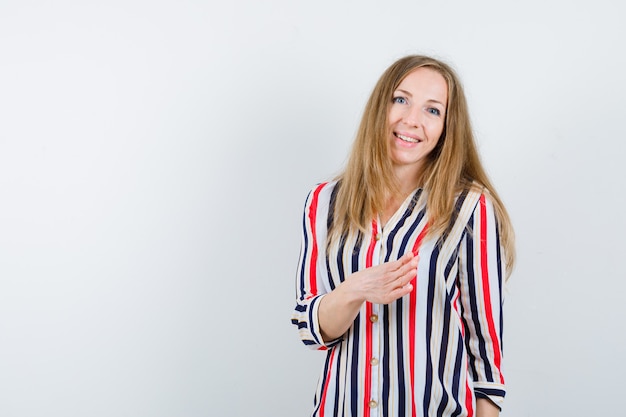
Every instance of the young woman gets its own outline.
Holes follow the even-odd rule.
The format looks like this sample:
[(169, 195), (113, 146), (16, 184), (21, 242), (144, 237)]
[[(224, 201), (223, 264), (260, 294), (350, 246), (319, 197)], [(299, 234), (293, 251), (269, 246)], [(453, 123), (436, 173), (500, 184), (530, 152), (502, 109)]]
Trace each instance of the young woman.
[(462, 86), (451, 66), (427, 56), (407, 56), (393, 63), (380, 78), (369, 99), (345, 171), (334, 180), (314, 186), (306, 200), (303, 222), (303, 238), (296, 285), (297, 304), (292, 319), (305, 346), (328, 351), (314, 398), (313, 416), (497, 416), (506, 391), (501, 370), (503, 321), (502, 316), (502, 291), (514, 264), (514, 234), (508, 214), (479, 161)]

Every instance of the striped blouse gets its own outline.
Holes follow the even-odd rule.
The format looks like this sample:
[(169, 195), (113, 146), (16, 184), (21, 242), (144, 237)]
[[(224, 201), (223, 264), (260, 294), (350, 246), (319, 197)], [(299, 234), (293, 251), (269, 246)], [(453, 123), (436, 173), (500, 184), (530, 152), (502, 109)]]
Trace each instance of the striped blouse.
[[(314, 399), (312, 416), (399, 416), (473, 416), (477, 398), (487, 398), (500, 408), (505, 394), (504, 380), (501, 371), (502, 345), (502, 298), (504, 262), (493, 207), (488, 196), (475, 191), (466, 191), (457, 196), (455, 216), (443, 238), (426, 238), (425, 193), (419, 188), (407, 199), (383, 228), (375, 218), (368, 232), (341, 239), (326, 252), (326, 236), (332, 217), (337, 182), (318, 184), (307, 196), (303, 218), (303, 236), (296, 283), (296, 305), (292, 319), (304, 344), (313, 349), (327, 351)], [(410, 249), (420, 255), (415, 282), (411, 293), (389, 304), (364, 303), (349, 330), (337, 340), (323, 340), (318, 321), (318, 308), (321, 299), (354, 272), (399, 258)]]

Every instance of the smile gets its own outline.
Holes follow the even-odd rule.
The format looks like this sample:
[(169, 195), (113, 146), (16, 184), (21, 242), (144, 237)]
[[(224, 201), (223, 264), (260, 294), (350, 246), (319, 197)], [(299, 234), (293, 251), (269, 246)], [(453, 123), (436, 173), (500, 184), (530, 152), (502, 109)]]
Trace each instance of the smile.
[(420, 143), (422, 140), (395, 133), (394, 134), (395, 136), (400, 139), (406, 142), (413, 143)]

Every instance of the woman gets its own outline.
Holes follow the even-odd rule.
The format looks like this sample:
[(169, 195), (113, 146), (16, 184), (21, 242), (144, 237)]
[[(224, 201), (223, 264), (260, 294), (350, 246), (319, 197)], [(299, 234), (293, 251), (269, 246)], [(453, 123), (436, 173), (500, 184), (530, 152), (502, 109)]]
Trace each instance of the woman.
[(393, 63), (381, 77), (369, 98), (346, 168), (334, 181), (317, 185), (307, 196), (303, 225), (303, 238), (296, 286), (297, 304), (291, 321), (298, 327), (302, 341), (311, 348), (328, 351), (314, 400), (313, 416), (497, 416), (506, 391), (501, 370), (502, 346), (502, 296), (504, 280), (510, 275), (514, 260), (514, 234), (507, 212), (481, 165), (473, 137), (465, 97), (457, 75), (447, 64), (427, 56), (407, 56)]

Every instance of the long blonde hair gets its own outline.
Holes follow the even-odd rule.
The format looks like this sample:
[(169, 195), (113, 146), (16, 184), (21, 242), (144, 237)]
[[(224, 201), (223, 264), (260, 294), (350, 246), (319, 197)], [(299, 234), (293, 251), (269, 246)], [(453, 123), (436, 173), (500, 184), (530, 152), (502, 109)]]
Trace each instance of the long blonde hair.
[(333, 221), (330, 232), (330, 243), (343, 235), (367, 230), (372, 218), (383, 211), (389, 198), (401, 197), (399, 184), (392, 169), (388, 138), (391, 133), (388, 121), (388, 114), (394, 92), (405, 77), (417, 68), (424, 67), (437, 71), (446, 80), (448, 88), (448, 100), (444, 130), (435, 148), (427, 157), (421, 177), (422, 186), (427, 193), (427, 212), (429, 224), (429, 235), (438, 235), (444, 232), (453, 214), (455, 197), (462, 189), (478, 186), (492, 198), (506, 261), (506, 276), (510, 276), (515, 260), (514, 230), (507, 211), (486, 173), (477, 151), (464, 92), (458, 76), (449, 65), (431, 57), (420, 55), (410, 55), (397, 60), (382, 75), (374, 88), (366, 105), (346, 167), (337, 178), (339, 187), (335, 202)]

